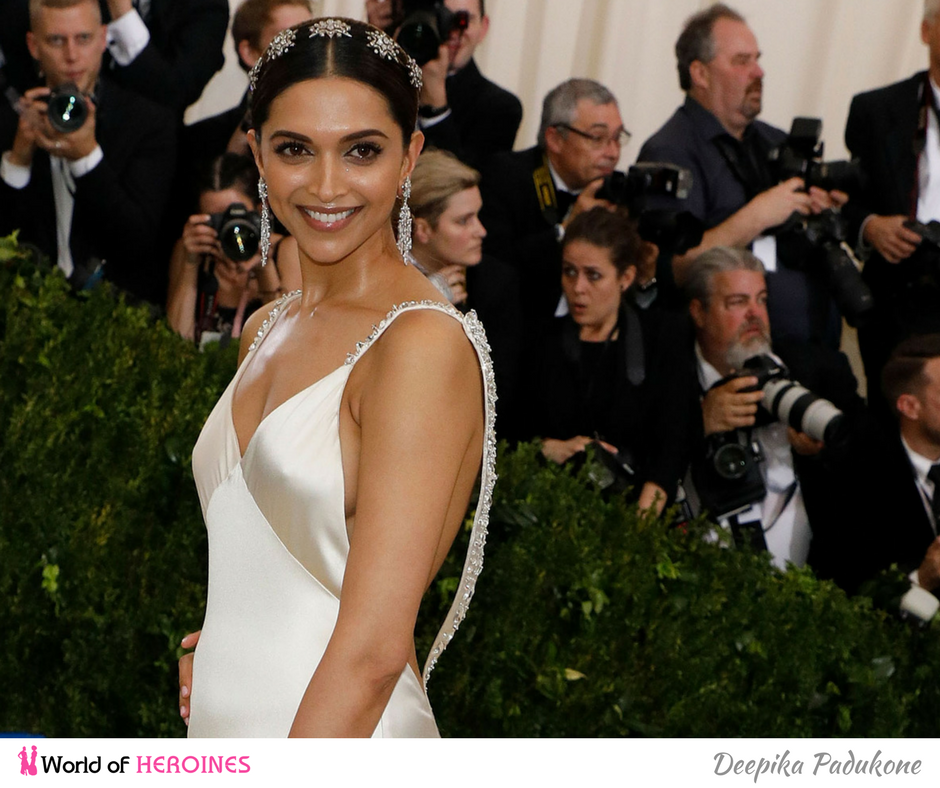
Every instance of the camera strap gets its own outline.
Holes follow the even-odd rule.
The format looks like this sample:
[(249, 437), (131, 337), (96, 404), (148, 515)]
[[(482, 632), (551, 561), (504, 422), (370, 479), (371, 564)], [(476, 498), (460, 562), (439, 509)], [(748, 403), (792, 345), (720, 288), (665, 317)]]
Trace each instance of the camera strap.
[(559, 217), (558, 201), (555, 187), (548, 163), (547, 155), (543, 154), (543, 162), (533, 173), (533, 181), (541, 212), (547, 223), (551, 226), (558, 224), (563, 217)]

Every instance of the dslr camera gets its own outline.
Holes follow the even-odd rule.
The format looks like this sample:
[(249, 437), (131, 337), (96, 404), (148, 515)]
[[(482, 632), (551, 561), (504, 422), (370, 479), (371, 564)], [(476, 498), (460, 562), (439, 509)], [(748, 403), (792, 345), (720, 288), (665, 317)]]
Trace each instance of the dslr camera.
[(701, 243), (704, 228), (701, 222), (688, 212), (647, 209), (647, 197), (665, 197), (683, 200), (688, 198), (693, 184), (693, 176), (690, 170), (670, 163), (644, 162), (635, 164), (626, 172), (615, 171), (605, 177), (596, 197), (627, 208), (631, 216), (638, 220), (638, 232), (643, 239), (658, 246), (661, 253), (670, 256), (683, 253)]
[(88, 106), (87, 99), (74, 83), (64, 83), (52, 89), (49, 95), (39, 99), (48, 103), (47, 116), (51, 126), (57, 131), (65, 134), (75, 132), (83, 126), (88, 117)]
[[(855, 264), (845, 251), (842, 245), (848, 235), (848, 222), (838, 211), (829, 209), (817, 215), (803, 216), (796, 214), (782, 228), (802, 237), (812, 248), (821, 251), (821, 260), (832, 296), (849, 324), (857, 327), (866, 320), (874, 304), (872, 295)], [(794, 118), (788, 138), (770, 153), (769, 160), (773, 174), (780, 183), (796, 176), (803, 179), (807, 189), (815, 186), (825, 190), (857, 191), (863, 183), (863, 172), (857, 162), (841, 161), (823, 162), (824, 144), (821, 140), (822, 122), (819, 118)], [(799, 262), (791, 259), (783, 260), (792, 267), (800, 267)]]
[(232, 203), (221, 213), (212, 214), (207, 224), (217, 232), (223, 253), (233, 262), (246, 262), (255, 256), (259, 248), (261, 231), (261, 220), (258, 213), (245, 207), (243, 203)]
[(451, 12), (444, 4), (443, 0), (404, 0), (403, 5), (404, 18), (397, 31), (396, 40), (405, 51), (421, 66), (438, 57), (439, 47), (448, 40), (454, 32), (461, 34), (468, 28), (470, 20), (468, 11)]
[[(847, 436), (847, 426), (842, 412), (830, 401), (816, 395), (789, 377), (788, 369), (769, 355), (761, 354), (747, 359), (738, 372), (717, 382), (713, 388), (717, 388), (736, 378), (755, 376), (758, 383), (744, 392), (760, 391), (764, 394), (757, 420), (757, 426), (778, 421), (830, 446), (840, 444)], [(716, 518), (729, 517), (763, 498), (766, 491), (758, 464), (763, 458), (760, 446), (749, 429), (714, 434), (707, 439), (705, 461), (693, 467), (694, 481), (702, 503)]]

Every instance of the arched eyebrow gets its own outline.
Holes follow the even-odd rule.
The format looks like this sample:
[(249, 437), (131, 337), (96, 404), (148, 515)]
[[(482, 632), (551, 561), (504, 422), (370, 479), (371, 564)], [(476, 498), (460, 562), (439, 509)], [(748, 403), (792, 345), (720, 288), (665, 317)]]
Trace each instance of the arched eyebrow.
[[(359, 131), (353, 132), (342, 137), (340, 142), (345, 143), (357, 141), (365, 138), (378, 136), (388, 140), (388, 135), (384, 132), (378, 129), (366, 129)], [(312, 143), (311, 138), (298, 132), (283, 129), (279, 129), (271, 134), (271, 138), (284, 137), (304, 143)]]

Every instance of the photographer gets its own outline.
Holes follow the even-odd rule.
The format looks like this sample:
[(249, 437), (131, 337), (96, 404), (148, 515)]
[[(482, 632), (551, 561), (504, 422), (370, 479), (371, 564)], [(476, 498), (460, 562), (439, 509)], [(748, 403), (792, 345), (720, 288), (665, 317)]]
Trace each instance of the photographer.
[[(856, 392), (856, 382), (844, 356), (820, 344), (783, 340), (771, 342), (763, 264), (749, 251), (717, 246), (699, 256), (689, 271), (686, 286), (695, 339), (675, 355), (676, 376), (657, 397), (668, 401), (667, 418), (687, 425), (677, 468), (692, 467), (692, 483), (686, 485), (693, 508), (706, 499), (712, 516), (727, 521), (737, 537), (767, 547), (776, 565), (814, 563), (810, 548), (812, 523), (838, 517), (840, 501), (832, 482), (834, 470), (844, 458), (846, 444), (825, 445), (819, 434), (837, 435), (829, 426), (839, 426), (844, 435), (864, 421), (864, 404)], [(787, 398), (766, 398), (767, 386), (755, 392), (759, 377), (748, 372), (753, 357), (788, 368), (781, 385), (801, 396), (797, 403)], [(715, 465), (716, 447), (735, 443), (747, 450), (748, 474), (732, 479)], [(749, 456), (755, 444), (763, 458)], [(794, 379), (806, 387), (787, 387)], [(843, 412), (836, 421), (833, 404)], [(823, 430), (815, 416), (823, 413)], [(817, 431), (815, 439), (804, 432)]]
[(940, 0), (925, 0), (920, 34), (929, 51), (929, 68), (899, 82), (857, 95), (852, 99), (845, 130), (845, 145), (858, 160), (868, 179), (863, 189), (853, 193), (845, 212), (852, 221), (851, 243), (858, 243), (860, 257), (867, 258), (863, 273), (876, 300), (873, 318), (859, 330), (858, 339), (867, 379), (869, 401), (888, 424), (893, 404), (883, 399), (878, 385), (882, 369), (894, 346), (907, 335), (940, 331), (940, 249), (933, 243), (922, 243), (921, 235), (907, 225), (913, 218), (925, 225), (940, 219), (940, 129), (937, 118), (940, 92)]
[(550, 91), (544, 100), (537, 146), (526, 150), (495, 155), (484, 172), (481, 187), (483, 202), (481, 218), (489, 233), (483, 244), (485, 251), (515, 266), (524, 285), (523, 313), (528, 332), (536, 333), (550, 323), (558, 308), (561, 295), (561, 243), (568, 225), (577, 215), (598, 205), (613, 208), (612, 204), (595, 198), (604, 176), (614, 171), (629, 133), (625, 130), (615, 97), (608, 89), (591, 79), (570, 79)]
[[(197, 185), (199, 213), (190, 216), (171, 257), (167, 320), (176, 332), (202, 346), (207, 342), (227, 337), (238, 338), (245, 319), (262, 304), (300, 287), (299, 261), (294, 241), (273, 236), (271, 260), (262, 269), (258, 232), (258, 173), (253, 158), (229, 153), (214, 160)], [(235, 207), (250, 210), (242, 224), (227, 221)], [(230, 244), (220, 237), (220, 230), (229, 237), (238, 232), (241, 243)], [(239, 252), (234, 259), (226, 253), (227, 248)]]
[[(410, 16), (413, 12), (428, 13), (448, 21), (448, 29), (440, 30), (441, 44), (434, 56), (426, 59), (430, 53), (410, 52), (422, 67), (423, 86), (420, 98), (419, 127), (425, 133), (426, 145), (451, 151), (466, 163), (478, 168), (494, 153), (511, 151), (522, 119), (522, 106), (519, 98), (482, 75), (473, 57), (476, 50), (486, 37), (490, 21), (485, 12), (485, 0), (406, 0), (396, 5), (394, 1), (378, 2), (371, 0), (366, 4), (368, 21), (380, 28), (392, 26), (398, 30), (399, 41), (409, 50), (408, 28)], [(438, 8), (450, 13), (440, 14)]]
[(940, 507), (940, 334), (916, 335), (904, 340), (893, 352), (883, 369), (882, 388), (896, 418), (890, 427), (879, 422), (838, 469), (837, 488), (852, 492), (841, 497), (840, 515), (819, 526), (818, 556), (823, 569), (818, 574), (831, 578), (852, 594), (866, 581), (893, 564), (908, 572), (912, 583), (935, 593), (940, 589), (940, 545), (937, 528)]
[[(656, 311), (640, 311), (632, 303), (628, 293), (637, 278), (637, 269), (657, 250), (639, 237), (635, 222), (621, 209), (615, 212), (597, 206), (571, 220), (562, 248), (562, 286), (570, 312), (556, 320), (536, 353), (524, 405), (528, 426), (525, 437), (541, 436), (543, 456), (557, 463), (583, 459), (586, 446), (596, 442), (595, 449), (608, 451), (635, 473), (630, 483), (638, 488), (649, 473), (661, 484), (665, 484), (650, 464), (651, 383), (667, 356), (661, 352), (664, 315)], [(661, 435), (655, 436), (664, 454), (677, 448)]]
[[(0, 101), (0, 150), (5, 150), (0, 167), (0, 235), (20, 229), (20, 239), (34, 244), (57, 264), (77, 289), (91, 284), (102, 276), (135, 296), (162, 304), (165, 272), (153, 253), (159, 222), (166, 205), (174, 163), (174, 120), (169, 111), (117, 86), (100, 68), (107, 39), (97, 0), (75, 0), (69, 4), (42, 0), (35, 3), (26, 43), (45, 76), (45, 87), (28, 90), (16, 107)], [(64, 90), (65, 106), (49, 99), (56, 88)], [(50, 122), (50, 106), (58, 113), (59, 129)]]
[(707, 230), (700, 246), (673, 260), (674, 277), (679, 286), (687, 279), (692, 261), (702, 252), (717, 245), (751, 247), (768, 270), (769, 304), (775, 336), (826, 341), (832, 348), (838, 348), (842, 322), (828, 290), (826, 276), (813, 258), (813, 250), (791, 233), (774, 232), (795, 214), (806, 216), (843, 204), (847, 198), (844, 193), (813, 187), (806, 191), (803, 179), (794, 176), (779, 183), (768, 162), (771, 152), (787, 138), (784, 132), (756, 119), (761, 110), (763, 71), (760, 66), (757, 41), (741, 15), (722, 4), (715, 4), (688, 19), (676, 44), (680, 86), (686, 93), (686, 100), (665, 125), (643, 144), (638, 161), (668, 161), (693, 171), (693, 191), (684, 207), (704, 222)]

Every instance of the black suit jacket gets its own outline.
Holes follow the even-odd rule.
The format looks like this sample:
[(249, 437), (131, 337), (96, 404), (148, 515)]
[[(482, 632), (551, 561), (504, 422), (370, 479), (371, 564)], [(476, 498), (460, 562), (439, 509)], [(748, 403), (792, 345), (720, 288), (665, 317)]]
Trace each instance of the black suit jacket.
[(207, 83), (224, 63), (223, 46), (229, 18), (229, 5), (227, 0), (152, 0), (146, 23), (151, 36), (149, 44), (129, 65), (122, 67), (112, 63), (111, 74), (120, 84), (180, 113), (200, 96)]
[(484, 77), (473, 59), (463, 69), (446, 79), (446, 91), (451, 114), (442, 121), (424, 129), (428, 145), (450, 151), (472, 166), (479, 168), (495, 153), (511, 151), (522, 119), (522, 104), (516, 96)]
[(484, 242), (484, 251), (511, 264), (520, 275), (523, 317), (529, 330), (542, 328), (551, 321), (561, 295), (561, 248), (555, 237), (554, 224), (542, 212), (532, 176), (543, 163), (543, 151), (534, 147), (520, 152), (496, 154), (483, 172), (481, 187), (483, 206), (480, 216), (488, 234)]
[[(99, 80), (96, 137), (105, 157), (91, 172), (77, 179), (70, 244), (74, 262), (78, 267), (93, 257), (106, 260), (105, 277), (135, 296), (161, 304), (164, 300), (166, 261), (154, 256), (157, 229), (168, 199), (175, 158), (175, 121), (170, 111), (114, 84), (106, 75)], [(0, 179), (0, 236), (21, 229), (20, 239), (35, 244), (55, 263), (57, 257), (56, 220), (50, 158), (44, 151), (35, 152), (30, 183), (22, 190), (13, 189)], [(19, 119), (9, 106), (0, 103), (0, 150), (10, 150)]]
[[(845, 143), (865, 173), (867, 182), (861, 190), (854, 192), (844, 210), (851, 223), (850, 241), (854, 242), (866, 217), (873, 215), (911, 215), (917, 200), (916, 187), (917, 151), (915, 145), (919, 113), (924, 106), (924, 92), (927, 87), (927, 72), (921, 72), (903, 81), (855, 96), (852, 100), (845, 132)], [(940, 292), (925, 275), (930, 265), (926, 257), (928, 250), (923, 247), (901, 264), (890, 264), (874, 250), (863, 269), (863, 276), (871, 288), (875, 301), (874, 315), (868, 324), (859, 330), (859, 339), (870, 387), (876, 395), (880, 371), (893, 346), (908, 334), (940, 331)]]
[(897, 427), (885, 430), (880, 424), (866, 431), (864, 439), (857, 440), (845, 463), (838, 468), (833, 488), (839, 495), (833, 506), (833, 516), (813, 525), (814, 568), (820, 576), (833, 579), (850, 593), (855, 592), (862, 583), (893, 564), (908, 572), (918, 567), (935, 536), (907, 455), (902, 445)]

